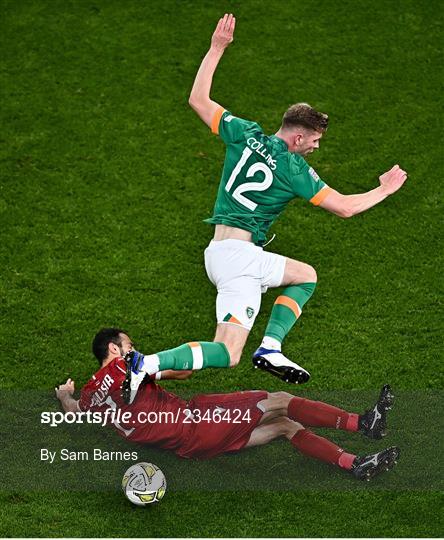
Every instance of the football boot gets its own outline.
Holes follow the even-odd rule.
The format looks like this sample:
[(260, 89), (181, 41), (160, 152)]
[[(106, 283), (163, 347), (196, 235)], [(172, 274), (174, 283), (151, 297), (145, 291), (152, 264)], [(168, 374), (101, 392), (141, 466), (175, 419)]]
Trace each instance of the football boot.
[(377, 453), (361, 457), (356, 457), (352, 466), (351, 473), (358, 479), (367, 481), (385, 471), (387, 471), (396, 465), (400, 454), (399, 448), (395, 447), (391, 447)]
[(132, 404), (137, 394), (137, 392), (144, 379), (147, 374), (145, 371), (141, 371), (144, 365), (144, 355), (136, 351), (130, 351), (125, 355), (124, 359), (126, 366), (125, 380), (122, 384), (122, 390), (121, 395), (125, 403)]
[(278, 350), (267, 349), (263, 347), (259, 347), (254, 354), (252, 359), (254, 367), (264, 370), (288, 383), (301, 384), (306, 382), (309, 380), (310, 376), (309, 372), (297, 364), (289, 360)]
[(394, 399), (394, 395), (392, 394), (391, 387), (387, 384), (382, 387), (379, 397), (374, 407), (363, 414), (359, 416), (358, 425), (359, 431), (369, 438), (376, 439), (381, 439), (385, 436), (387, 412), (392, 406)]

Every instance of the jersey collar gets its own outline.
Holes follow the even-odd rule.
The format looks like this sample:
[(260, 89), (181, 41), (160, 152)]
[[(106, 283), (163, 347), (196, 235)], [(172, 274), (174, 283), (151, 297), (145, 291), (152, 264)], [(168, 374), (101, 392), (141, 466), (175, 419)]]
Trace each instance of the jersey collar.
[(270, 136), (274, 141), (278, 143), (281, 148), (287, 151), (288, 151), (288, 146), (286, 142), (282, 139), (274, 134)]

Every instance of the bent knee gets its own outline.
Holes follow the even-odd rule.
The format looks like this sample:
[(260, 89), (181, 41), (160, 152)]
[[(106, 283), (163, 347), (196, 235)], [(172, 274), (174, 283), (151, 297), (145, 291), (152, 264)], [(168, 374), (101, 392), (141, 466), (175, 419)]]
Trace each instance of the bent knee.
[(306, 267), (303, 272), (304, 276), (304, 282), (307, 283), (317, 283), (317, 273), (315, 269), (315, 268), (310, 265), (307, 264)]
[(267, 399), (263, 402), (265, 407), (264, 411), (268, 412), (273, 411), (282, 410), (282, 414), (285, 414), (288, 409), (288, 406), (291, 400), (294, 396), (293, 395), (283, 391), (269, 393)]
[(295, 434), (301, 430), (304, 430), (305, 428), (302, 424), (287, 417), (286, 419), (287, 421), (285, 425), (285, 432), (283, 433), (289, 440), (293, 438)]
[(287, 264), (285, 276), (287, 282), (292, 284), (311, 283), (317, 283), (317, 273), (314, 267), (306, 263), (301, 262), (289, 259), (287, 259)]
[(317, 273), (314, 267), (310, 266), (309, 268), (310, 268), (309, 272), (310, 276), (308, 282), (311, 283), (317, 283), (318, 277), (317, 278)]
[(303, 425), (287, 417), (281, 417), (276, 421), (278, 422), (280, 434), (290, 439), (300, 430), (305, 429)]

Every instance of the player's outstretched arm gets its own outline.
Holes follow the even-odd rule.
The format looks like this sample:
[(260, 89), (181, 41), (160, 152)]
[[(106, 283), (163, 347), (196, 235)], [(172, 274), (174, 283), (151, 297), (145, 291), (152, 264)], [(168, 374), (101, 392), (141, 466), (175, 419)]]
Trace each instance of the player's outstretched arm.
[(379, 177), (380, 186), (366, 193), (350, 195), (344, 195), (334, 190), (331, 190), (320, 206), (330, 212), (344, 218), (348, 218), (365, 211), (379, 203), (389, 196), (399, 190), (407, 179), (407, 173), (398, 166), (400, 165), (395, 165), (388, 171), (383, 174)]
[(212, 37), (210, 48), (203, 60), (197, 73), (191, 92), (189, 99), (189, 104), (206, 124), (210, 126), (215, 113), (221, 106), (210, 98), (210, 94), (213, 76), (221, 58), (225, 50), (233, 40), (235, 24), (235, 17), (231, 14), (225, 14), (219, 21)]
[(56, 397), (60, 400), (62, 407), (65, 412), (75, 412), (79, 411), (78, 405), (78, 401), (72, 397), (75, 389), (74, 382), (70, 379), (68, 379), (65, 384), (60, 385), (60, 386), (55, 388)]

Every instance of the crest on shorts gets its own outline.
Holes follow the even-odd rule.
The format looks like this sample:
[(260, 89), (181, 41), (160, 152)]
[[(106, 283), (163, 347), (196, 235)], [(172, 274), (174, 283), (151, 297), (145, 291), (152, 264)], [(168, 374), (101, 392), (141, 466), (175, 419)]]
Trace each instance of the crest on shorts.
[(250, 307), (247, 307), (246, 310), (246, 314), (249, 319), (251, 319), (253, 317), (254, 313), (254, 309)]

